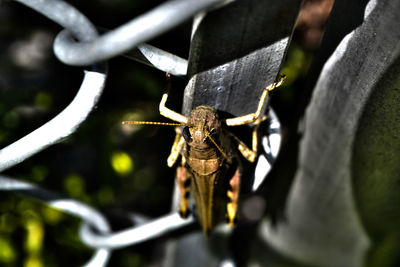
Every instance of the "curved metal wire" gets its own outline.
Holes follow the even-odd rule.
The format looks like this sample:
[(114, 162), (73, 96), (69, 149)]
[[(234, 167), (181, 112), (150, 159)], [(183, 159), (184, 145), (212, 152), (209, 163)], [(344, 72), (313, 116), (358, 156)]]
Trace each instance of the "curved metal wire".
[[(19, 163), (49, 146), (72, 134), (86, 118), (95, 106), (102, 93), (105, 83), (107, 73), (107, 66), (103, 64), (101, 65), (93, 66), (86, 70), (81, 86), (76, 96), (70, 104), (58, 115), (53, 119), (36, 130), (10, 145), (0, 151), (0, 172), (13, 166)], [(16, 0), (28, 6), (49, 18), (55, 22), (66, 28), (73, 33), (75, 37), (82, 41), (90, 41), (97, 37), (97, 30), (93, 25), (83, 14), (67, 3), (59, 0)]]
[[(96, 249), (92, 259), (84, 266), (105, 266), (111, 254), (111, 248), (120, 247), (122, 242), (126, 245), (137, 243), (158, 236), (192, 222), (193, 219), (183, 221), (175, 215), (170, 215), (140, 227), (111, 235), (108, 223), (102, 214), (89, 206), (76, 200), (63, 198), (54, 193), (40, 188), (32, 184), (0, 175), (0, 190), (11, 191), (16, 191), (43, 201), (48, 205), (80, 218), (85, 222), (82, 226), (81, 233), (82, 239), (90, 246)], [(92, 66), (86, 71), (80, 88), (72, 102), (59, 114), (50, 121), (28, 135), (0, 150), (0, 172), (5, 170), (21, 162), (42, 150), (52, 145), (73, 133), (87, 117), (96, 105), (102, 93), (107, 75), (107, 67), (104, 63), (100, 65)], [(131, 30), (139, 25), (139, 32), (144, 30), (150, 33), (149, 38), (174, 26), (214, 3), (222, 1), (208, 0), (206, 1), (189, 1), (185, 2), (171, 1), (157, 8), (147, 16), (143, 16), (136, 20), (111, 32), (104, 39), (109, 43), (112, 37), (116, 41), (126, 38), (138, 41), (127, 33), (136, 33)], [(89, 20), (79, 11), (64, 1), (58, 0), (15, 0), (42, 14), (67, 29), (61, 35), (67, 33), (71, 34), (81, 42), (88, 42), (97, 40), (97, 30)], [(131, 51), (128, 55), (144, 63), (177, 75), (186, 75), (187, 61), (154, 47), (144, 44), (139, 46), (135, 53)], [(164, 25), (146, 25), (147, 29), (142, 29), (143, 23), (164, 15), (164, 20), (155, 20)], [(90, 239), (90, 226), (95, 228), (105, 238)], [(54, 45), (56, 54), (68, 50), (69, 47), (58, 49), (59, 37)], [(115, 53), (106, 55), (107, 58), (120, 54), (122, 50), (117, 49)], [(125, 49), (129, 49), (134, 46), (131, 42)], [(105, 58), (93, 59), (93, 63)], [(71, 49), (76, 49), (76, 45)], [(82, 58), (82, 54), (77, 57)], [(169, 20), (167, 24), (165, 19)], [(88, 65), (87, 61), (84, 65)]]
[(19, 163), (59, 141), (73, 133), (88, 116), (95, 106), (103, 90), (106, 78), (106, 72), (90, 71), (85, 71), (85, 75), (81, 86), (77, 94), (73, 100), (63, 111), (50, 121), (34, 131), (15, 142), (0, 150), (0, 172), (5, 170)]
[(147, 44), (142, 44), (136, 48), (125, 53), (124, 52), (124, 56), (160, 70), (175, 76), (186, 76), (187, 72), (188, 64), (187, 60), (155, 47)]
[[(174, 0), (166, 2), (147, 13), (99, 37), (96, 29), (90, 21), (78, 10), (62, 0), (15, 0), (37, 11), (65, 28), (57, 37), (54, 43), (54, 51), (57, 57), (66, 64), (82, 66), (105, 60), (122, 53), (127, 52), (127, 56), (139, 61), (175, 75), (186, 75), (187, 61), (154, 47), (141, 43), (172, 28), (205, 9), (230, 2), (232, 0)], [(43, 201), (49, 205), (82, 219), (83, 223), (80, 232), (81, 239), (86, 245), (95, 249), (95, 254), (85, 266), (105, 266), (111, 254), (111, 249), (119, 248), (136, 244), (165, 234), (194, 222), (193, 217), (183, 221), (176, 212), (160, 218), (116, 233), (112, 233), (105, 217), (99, 212), (87, 205), (78, 201), (62, 197), (32, 184), (0, 175), (0, 190), (7, 191), (16, 191)], [(72, 102), (59, 114), (49, 122), (19, 140), (0, 150), (0, 172), (9, 168), (21, 162), (42, 150), (52, 145), (73, 133), (86, 119), (95, 106), (102, 93), (107, 75), (106, 64), (92, 66), (86, 70), (81, 86)], [(265, 160), (270, 166), (280, 146), (280, 138), (273, 138), (273, 134), (280, 137), (279, 122), (275, 114), (271, 111), (268, 135), (262, 139), (265, 152), (265, 156), (261, 156), (258, 165), (263, 164)], [(253, 188), (255, 191), (265, 177), (265, 173), (260, 172)], [(72, 40), (73, 35), (79, 42)], [(137, 50), (131, 50), (136, 46)], [(92, 226), (97, 232), (93, 231)]]
[(194, 222), (194, 218), (190, 217), (186, 219), (182, 219), (178, 213), (171, 213), (171, 214), (155, 219), (147, 223), (130, 228), (119, 232), (107, 234), (99, 234), (94, 232), (90, 227), (90, 223), (84, 223), (81, 228), (80, 233), (81, 240), (88, 246), (94, 248), (108, 248), (113, 249), (120, 248), (137, 244), (163, 235), (175, 230), (191, 224)]
[[(21, 162), (42, 150), (52, 145), (73, 133), (87, 117), (96, 105), (102, 93), (107, 75), (107, 67), (104, 63), (100, 65), (92, 66), (85, 71), (83, 80), (80, 88), (72, 102), (59, 114), (53, 119), (36, 130), (17, 141), (0, 150), (0, 172)], [(28, 0), (26, 1), (18, 1), (41, 13), (70, 31), (81, 41), (90, 41), (97, 37), (97, 30), (85, 16), (77, 10), (68, 4), (62, 1), (48, 1)], [(99, 231), (106, 234), (110, 229), (106, 220), (100, 213), (85, 204), (69, 199), (59, 199), (46, 203), (49, 205), (79, 217), (88, 222)], [(28, 183), (0, 176), (0, 190), (11, 190), (23, 192), (45, 201), (49, 200), (44, 198), (53, 198), (55, 194), (36, 187)], [(101, 266), (106, 266), (111, 254), (110, 250), (102, 248), (98, 248), (95, 252), (91, 259), (84, 265), (88, 267)]]
[[(89, 224), (102, 234), (107, 234), (111, 231), (107, 221), (101, 213), (84, 203), (72, 199), (64, 198), (52, 192), (50, 192), (32, 184), (14, 179), (6, 176), (0, 175), (0, 190), (7, 191), (15, 191), (45, 202), (47, 205), (65, 212), (69, 214), (80, 218)], [(106, 266), (107, 263), (111, 254), (111, 250), (104, 248), (97, 248), (90, 261), (85, 264), (85, 267)]]
[(14, 0), (27, 6), (48, 18), (61, 26), (66, 29), (74, 35), (74, 37), (83, 42), (88, 42), (94, 40), (98, 36), (97, 31), (93, 24), (78, 10), (69, 4), (61, 0)]
[[(143, 43), (169, 30), (178, 25), (202, 11), (225, 1), (219, 0), (184, 0), (173, 0), (165, 3), (119, 27), (101, 36), (92, 42), (78, 43), (74, 41), (69, 31), (65, 30), (59, 33), (54, 43), (54, 51), (59, 60), (70, 65), (82, 66), (91, 64), (108, 59), (123, 53), (142, 43)], [(22, 2), (27, 0), (18, 0)]]

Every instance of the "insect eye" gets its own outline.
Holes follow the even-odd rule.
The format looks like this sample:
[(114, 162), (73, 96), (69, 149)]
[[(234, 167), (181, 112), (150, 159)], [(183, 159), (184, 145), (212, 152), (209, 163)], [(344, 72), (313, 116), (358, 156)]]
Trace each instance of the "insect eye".
[(188, 142), (188, 143), (192, 142), (192, 137), (188, 126), (185, 126), (183, 129), (182, 134), (186, 142)]

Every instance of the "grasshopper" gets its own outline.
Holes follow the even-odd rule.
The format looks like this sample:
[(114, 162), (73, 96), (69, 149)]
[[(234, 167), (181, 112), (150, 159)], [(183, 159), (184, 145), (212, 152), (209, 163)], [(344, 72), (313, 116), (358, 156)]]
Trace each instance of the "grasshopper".
[[(240, 186), (240, 174), (238, 166), (238, 156), (239, 152), (248, 162), (254, 162), (257, 156), (258, 143), (257, 128), (260, 123), (265, 120), (267, 116), (261, 116), (261, 112), (265, 103), (268, 93), (283, 83), (285, 76), (281, 76), (280, 80), (270, 85), (263, 90), (256, 111), (247, 115), (220, 120), (216, 109), (208, 106), (198, 106), (193, 109), (188, 117), (174, 111), (166, 107), (170, 85), (170, 76), (167, 72), (168, 85), (159, 105), (159, 111), (161, 115), (177, 123), (138, 121), (123, 121), (122, 124), (137, 124), (175, 126), (176, 136), (167, 163), (169, 167), (174, 166), (180, 155), (181, 161), (177, 169), (176, 178), (180, 197), (179, 206), (179, 212), (182, 218), (187, 218), (190, 213), (189, 205), (191, 192), (194, 197), (197, 216), (206, 236), (220, 220), (225, 210), (227, 224), (233, 226), (236, 222)], [(229, 131), (228, 127), (244, 125), (254, 124), (252, 135), (252, 149), (248, 148), (243, 142)]]

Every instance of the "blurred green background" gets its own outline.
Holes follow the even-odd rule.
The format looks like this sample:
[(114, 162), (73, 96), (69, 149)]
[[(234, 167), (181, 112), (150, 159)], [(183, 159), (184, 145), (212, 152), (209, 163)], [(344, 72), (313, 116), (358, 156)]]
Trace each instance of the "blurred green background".
[[(121, 120), (139, 120), (160, 121), (164, 120), (158, 113), (158, 104), (166, 85), (164, 73), (122, 57), (118, 57), (109, 61), (109, 74), (106, 87), (97, 107), (78, 131), (59, 144), (53, 146), (8, 170), (3, 174), (36, 184), (51, 191), (80, 200), (102, 211), (109, 218), (114, 231), (130, 226), (128, 216), (130, 212), (140, 213), (150, 217), (156, 217), (168, 213), (170, 209), (175, 170), (167, 167), (166, 160), (174, 138), (174, 131), (171, 127), (121, 126)], [(52, 51), (52, 42), (61, 29), (58, 25), (19, 3), (8, 1), (0, 4), (0, 148), (5, 147), (42, 125), (60, 112), (72, 100), (80, 85), (84, 69), (64, 65), (55, 58)], [(30, 267), (53, 266), (78, 266), (86, 262), (92, 255), (93, 251), (82, 244), (78, 235), (80, 220), (48, 207), (42, 203), (15, 193), (1, 191), (0, 196), (0, 266), (25, 266)], [(301, 16), (282, 72), (288, 76), (285, 86), (274, 94), (272, 104), (282, 121), (284, 131), (296, 123), (292, 118), (296, 110), (295, 100), (301, 93), (304, 78), (320, 39), (324, 22), (329, 12), (332, 1), (314, 1), (314, 5), (324, 2), (322, 12)], [(163, 2), (154, 0), (83, 1), (67, 1), (75, 6), (97, 26), (111, 30)], [(113, 252), (109, 266), (147, 266), (155, 263), (161, 258), (157, 240)], [(185, 58), (189, 54), (191, 21), (151, 41), (150, 44)], [(175, 110), (180, 111), (185, 80), (181, 78), (172, 78), (172, 92), (168, 106)]]

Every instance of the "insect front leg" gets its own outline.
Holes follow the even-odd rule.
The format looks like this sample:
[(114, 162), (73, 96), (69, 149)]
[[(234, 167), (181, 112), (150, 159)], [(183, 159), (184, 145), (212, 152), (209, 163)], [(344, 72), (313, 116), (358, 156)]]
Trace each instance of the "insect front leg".
[(190, 186), (190, 175), (185, 167), (186, 161), (183, 155), (181, 164), (182, 165), (177, 168), (177, 181), (179, 192), (180, 197), (179, 202), (179, 213), (182, 218), (187, 218), (190, 212), (189, 208)]
[[(179, 193), (179, 213), (182, 218), (187, 218), (189, 214), (189, 208), (190, 186), (190, 176), (185, 166), (186, 160), (182, 154), (181, 166), (177, 167), (177, 172), (176, 176)], [(167, 160), (168, 166), (172, 167), (181, 153), (185, 141), (182, 135), (179, 127), (175, 127), (176, 134), (175, 139), (172, 147), (171, 152)]]
[(260, 118), (261, 113), (269, 92), (280, 86), (284, 82), (285, 78), (284, 74), (277, 83), (276, 82), (272, 84), (265, 88), (261, 96), (259, 101), (258, 106), (255, 112), (245, 115), (233, 118), (226, 119), (225, 122), (227, 126), (236, 126), (248, 124), (255, 122)]
[(232, 226), (235, 225), (237, 216), (238, 199), (239, 193), (240, 180), (239, 169), (237, 169), (235, 173), (231, 179), (230, 180), (229, 185), (230, 183), (230, 188), (227, 192), (228, 200), (227, 208), (227, 212), (226, 216), (228, 225)]
[(238, 143), (238, 149), (243, 156), (245, 158), (250, 162), (254, 162), (257, 156), (258, 152), (258, 130), (259, 124), (267, 119), (267, 116), (263, 116), (263, 118), (257, 120), (254, 124), (255, 124), (252, 131), (252, 147), (251, 149), (246, 146), (242, 141), (235, 136), (234, 137), (235, 139)]
[(171, 149), (171, 152), (167, 160), (167, 163), (169, 167), (172, 167), (175, 163), (181, 152), (185, 141), (181, 133), (181, 129), (178, 127), (175, 128), (176, 134), (175, 139), (173, 145)]
[(172, 110), (166, 107), (166, 101), (167, 101), (171, 85), (170, 80), (170, 75), (168, 72), (166, 75), (168, 82), (167, 90), (166, 91), (163, 95), (159, 105), (159, 110), (160, 114), (167, 118), (171, 119), (171, 120), (185, 124), (187, 123), (188, 119), (187, 117)]

